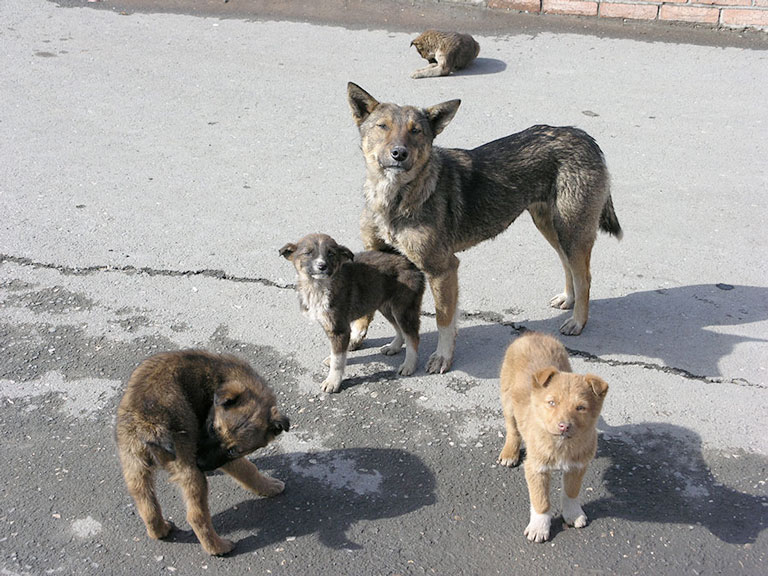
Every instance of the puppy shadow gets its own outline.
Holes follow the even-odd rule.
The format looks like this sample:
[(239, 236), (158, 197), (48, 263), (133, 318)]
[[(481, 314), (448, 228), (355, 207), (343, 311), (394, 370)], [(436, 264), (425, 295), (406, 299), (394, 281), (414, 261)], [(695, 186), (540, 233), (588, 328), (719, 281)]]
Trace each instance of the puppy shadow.
[(768, 462), (764, 456), (745, 454), (730, 456), (728, 461), (717, 463), (725, 480), (717, 480), (702, 454), (701, 439), (695, 432), (675, 425), (656, 423), (610, 427), (601, 419), (599, 427), (603, 432), (600, 437), (596, 466), (601, 458), (607, 458), (608, 465), (602, 480), (611, 495), (588, 503), (583, 507), (589, 518), (617, 517), (636, 522), (702, 525), (723, 542), (741, 545), (755, 542), (762, 531), (768, 527), (768, 494), (763, 486), (761, 495), (742, 492), (729, 487), (725, 483), (743, 480), (743, 470), (751, 468), (764, 469)]
[(379, 520), (404, 516), (436, 503), (436, 484), (434, 474), (419, 458), (403, 450), (393, 449), (355, 448), (334, 450), (326, 452), (284, 454), (255, 459), (257, 466), (287, 483), (283, 494), (267, 499), (251, 498), (214, 516), (213, 521), (220, 535), (231, 538), (232, 532), (245, 530), (253, 534), (238, 541), (233, 555), (244, 554), (294, 538), (315, 535), (327, 547), (335, 549), (359, 549), (360, 545), (347, 535), (360, 520)]
[(508, 67), (504, 61), (492, 58), (477, 57), (467, 68), (453, 72), (453, 75), (460, 76), (482, 75), (495, 74), (503, 72)]

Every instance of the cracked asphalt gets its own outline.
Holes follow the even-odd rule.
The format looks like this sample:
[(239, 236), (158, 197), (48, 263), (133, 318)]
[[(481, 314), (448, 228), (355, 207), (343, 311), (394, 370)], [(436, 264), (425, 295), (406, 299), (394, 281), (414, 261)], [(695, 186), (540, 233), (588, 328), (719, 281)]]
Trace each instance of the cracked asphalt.
[[(768, 520), (768, 266), (765, 259), (768, 174), (768, 40), (765, 34), (496, 14), (466, 6), (402, 2), (212, 2), (6, 0), (0, 4), (0, 429), (0, 575), (58, 574), (541, 574), (765, 574)], [(494, 463), (504, 441), (497, 375), (506, 345), (525, 329), (556, 333), (565, 313), (546, 307), (563, 282), (559, 260), (525, 215), (502, 235), (460, 255), (460, 328), (453, 370), (435, 377), (422, 369), (437, 340), (431, 296), (424, 303), (419, 373), (406, 379), (394, 375), (399, 359), (377, 353), (393, 334), (381, 318), (373, 324), (366, 348), (351, 354), (341, 394), (320, 393), (328, 345), (322, 330), (299, 313), (291, 265), (277, 255), (280, 246), (314, 230), (328, 233), (354, 250), (362, 249), (357, 228), (364, 168), (344, 90), (351, 80), (381, 99), (424, 106), (459, 97), (463, 105), (437, 143), (468, 148), (537, 123), (580, 126), (594, 136), (606, 154), (623, 242), (601, 235), (593, 251), (591, 319), (582, 336), (564, 339), (576, 371), (597, 373), (611, 385), (601, 420), (598, 454), (585, 479), (582, 500), (591, 524), (577, 531), (554, 521), (554, 537), (547, 544), (530, 544), (523, 535), (529, 507), (522, 469), (502, 469)], [(286, 493), (271, 499), (252, 498), (220, 473), (209, 476), (214, 527), (238, 546), (224, 559), (206, 556), (186, 522), (179, 492), (160, 475), (160, 503), (178, 528), (166, 542), (150, 541), (123, 485), (113, 439), (114, 411), (132, 368), (149, 354), (193, 345), (245, 357), (270, 382), (293, 428), (252, 460), (262, 469), (286, 482)], [(476, 66), (449, 78), (413, 81), (408, 74), (422, 64), (409, 39), (431, 24), (471, 31), (482, 45)]]

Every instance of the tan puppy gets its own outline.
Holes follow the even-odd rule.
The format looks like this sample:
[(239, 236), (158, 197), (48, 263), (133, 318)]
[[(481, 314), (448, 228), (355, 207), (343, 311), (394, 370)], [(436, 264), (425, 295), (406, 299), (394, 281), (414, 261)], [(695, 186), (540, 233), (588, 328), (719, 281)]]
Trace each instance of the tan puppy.
[(527, 333), (520, 337), (508, 347), (501, 370), (500, 382), (502, 403), (506, 426), (506, 441), (498, 459), (499, 464), (511, 467), (519, 464), (521, 441), (526, 445), (525, 475), (530, 497), (530, 521), (524, 532), (530, 541), (543, 542), (549, 538), (552, 515), (549, 501), (550, 473), (554, 470), (563, 470), (562, 515), (566, 524), (579, 528), (587, 525), (587, 518), (578, 501), (582, 480), (588, 465), (596, 453), (597, 445), (596, 424), (609, 386), (601, 379), (591, 374), (581, 375), (573, 374), (564, 345), (554, 338), (545, 334)]

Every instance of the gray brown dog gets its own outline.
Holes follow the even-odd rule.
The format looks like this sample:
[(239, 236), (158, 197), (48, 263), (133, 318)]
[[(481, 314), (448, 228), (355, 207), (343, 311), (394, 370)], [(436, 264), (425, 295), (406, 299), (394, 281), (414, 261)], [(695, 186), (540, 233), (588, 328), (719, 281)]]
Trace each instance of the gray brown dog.
[(424, 276), (412, 263), (399, 254), (371, 251), (355, 254), (326, 234), (309, 234), (295, 243), (288, 243), (280, 249), (279, 253), (294, 264), (298, 277), (297, 288), (302, 309), (309, 317), (318, 321), (326, 332), (331, 344), (330, 368), (328, 376), (322, 384), (322, 389), (327, 393), (339, 392), (346, 363), (347, 349), (359, 347), (361, 340), (351, 340), (351, 322), (360, 317), (380, 311), (395, 329), (396, 335), (391, 343), (381, 348), (381, 352), (387, 355), (397, 354), (405, 341), (406, 349), (405, 359), (396, 372), (407, 377), (415, 371), (418, 360), (419, 333), (421, 304), (425, 286)]
[(450, 75), (453, 71), (465, 68), (478, 56), (480, 47), (471, 35), (455, 32), (446, 32), (435, 30), (427, 30), (411, 42), (411, 46), (415, 46), (419, 54), (428, 61), (429, 65), (410, 74), (413, 79)]
[[(451, 365), (455, 346), (459, 259), (454, 255), (504, 231), (526, 209), (538, 229), (557, 252), (565, 272), (565, 291), (551, 299), (550, 304), (558, 309), (574, 309), (573, 315), (560, 326), (561, 334), (578, 335), (588, 320), (590, 282), (590, 257), (598, 228), (619, 238), (623, 234), (615, 213), (609, 188), (609, 177), (601, 149), (589, 135), (576, 128), (539, 125), (470, 150), (433, 147), (433, 139), (446, 127), (457, 111), (461, 100), (452, 100), (426, 108), (381, 103), (354, 83), (348, 83), (348, 100), (361, 137), (361, 146), (366, 165), (365, 204), (361, 218), (361, 233), (366, 249), (396, 249), (426, 273), (435, 302), (439, 344), (427, 363), (428, 372), (445, 372)], [(355, 322), (355, 332), (365, 335), (370, 316)]]
[(170, 533), (172, 525), (164, 519), (154, 489), (154, 472), (157, 467), (167, 469), (171, 480), (181, 488), (187, 511), (187, 519), (205, 551), (213, 555), (226, 554), (234, 548), (233, 542), (220, 538), (213, 528), (208, 503), (208, 487), (204, 471), (220, 467), (244, 488), (262, 496), (272, 496), (284, 491), (284, 482), (262, 474), (245, 456), (268, 443), (290, 427), (289, 421), (277, 409), (273, 392), (247, 363), (233, 356), (213, 354), (200, 350), (186, 350), (155, 355), (142, 362), (131, 375), (117, 411), (116, 438), (125, 482), (151, 538), (162, 539)]

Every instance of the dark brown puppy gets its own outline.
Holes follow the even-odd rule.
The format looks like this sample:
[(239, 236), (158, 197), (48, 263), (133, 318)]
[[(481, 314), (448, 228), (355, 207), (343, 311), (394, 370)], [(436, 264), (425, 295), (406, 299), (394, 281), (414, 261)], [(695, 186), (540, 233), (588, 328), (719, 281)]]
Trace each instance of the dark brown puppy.
[[(297, 288), (302, 309), (309, 317), (318, 321), (326, 332), (331, 344), (330, 371), (321, 388), (328, 393), (339, 392), (351, 338), (351, 322), (357, 318), (380, 311), (395, 328), (396, 336), (391, 343), (381, 348), (382, 353), (389, 355), (397, 354), (405, 341), (406, 349), (405, 359), (398, 369), (399, 374), (407, 376), (415, 371), (418, 359), (420, 312), (425, 283), (423, 274), (403, 256), (398, 254), (372, 251), (355, 254), (326, 234), (309, 234), (296, 243), (288, 243), (279, 250), (280, 255), (293, 262), (297, 272)], [(352, 342), (352, 349), (358, 347), (362, 338), (356, 335)]]
[[(453, 100), (424, 109), (379, 102), (354, 83), (348, 83), (348, 100), (361, 137), (361, 146), (366, 164), (365, 205), (361, 219), (361, 233), (366, 249), (396, 249), (426, 273), (435, 301), (439, 346), (426, 365), (429, 372), (445, 372), (451, 365), (455, 346), (459, 259), (454, 255), (504, 231), (526, 209), (537, 227), (557, 252), (565, 272), (565, 291), (551, 299), (550, 304), (559, 309), (574, 309), (573, 316), (559, 328), (564, 335), (579, 335), (588, 319), (591, 251), (599, 229), (620, 238), (622, 231), (615, 214), (609, 188), (609, 177), (601, 149), (587, 133), (572, 127), (536, 126), (470, 150), (433, 148), (433, 140), (453, 118), (461, 102)], [(369, 317), (356, 322), (356, 331), (364, 335)]]
[(423, 58), (429, 61), (429, 65), (412, 73), (411, 77), (415, 79), (448, 75), (455, 70), (466, 68), (478, 55), (480, 47), (471, 35), (454, 32), (446, 32), (435, 30), (427, 30), (411, 42)]
[(212, 525), (208, 502), (208, 487), (204, 471), (220, 467), (243, 487), (261, 496), (272, 496), (284, 491), (284, 482), (262, 474), (244, 456), (267, 444), (290, 426), (288, 419), (280, 414), (275, 404), (275, 395), (247, 363), (233, 356), (213, 354), (198, 349), (157, 354), (142, 362), (132, 374), (118, 408), (116, 430), (118, 450), (126, 485), (151, 538), (160, 539), (168, 535), (172, 527), (163, 517), (154, 489), (154, 471), (159, 465), (169, 472), (171, 481), (181, 487), (187, 511), (187, 519), (206, 552), (213, 555), (226, 554), (234, 548), (233, 543), (218, 536)]

